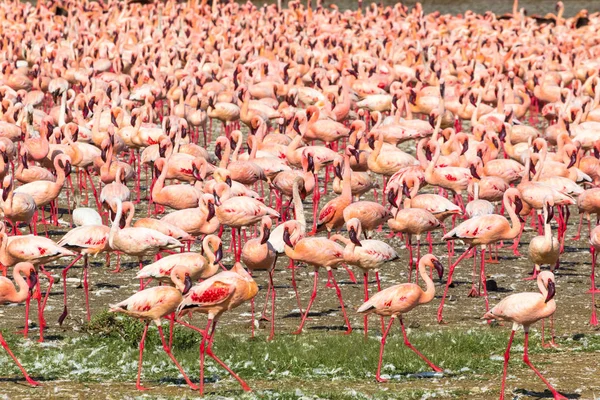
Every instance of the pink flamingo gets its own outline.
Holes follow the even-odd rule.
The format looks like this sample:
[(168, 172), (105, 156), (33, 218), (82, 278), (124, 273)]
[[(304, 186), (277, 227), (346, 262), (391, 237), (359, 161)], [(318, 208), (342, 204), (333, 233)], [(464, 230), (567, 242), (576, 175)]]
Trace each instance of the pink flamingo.
[(183, 299), (177, 308), (177, 314), (181, 315), (195, 312), (208, 313), (208, 321), (200, 347), (200, 395), (203, 396), (204, 386), (204, 360), (206, 353), (231, 374), (242, 385), (243, 391), (251, 391), (250, 387), (222, 361), (213, 353), (212, 346), (217, 323), (224, 312), (232, 309), (255, 297), (258, 292), (258, 285), (244, 269), (241, 263), (237, 262), (230, 271), (223, 271), (204, 281), (192, 287)]
[[(374, 270), (378, 289), (379, 292), (381, 289), (379, 274), (379, 270), (385, 263), (393, 261), (399, 258), (395, 250), (386, 243), (378, 240), (360, 240), (362, 229), (361, 221), (357, 218), (352, 218), (346, 222), (348, 232), (349, 240), (343, 240), (346, 245), (344, 249), (344, 261), (349, 264), (357, 266), (363, 271), (364, 285), (364, 301), (369, 301), (368, 279), (369, 270)], [(368, 318), (365, 314), (364, 319), (364, 333), (367, 337), (368, 329)]]
[[(272, 221), (268, 216), (264, 216), (261, 221), (260, 237), (247, 241), (242, 248), (241, 256), (241, 260), (252, 273), (256, 270), (263, 270), (268, 272), (269, 276), (269, 282), (267, 290), (267, 297), (265, 300), (265, 309), (268, 302), (268, 297), (271, 293), (271, 328), (269, 337), (267, 338), (268, 342), (274, 338), (275, 304), (276, 295), (273, 280), (273, 274), (277, 259), (277, 254), (272, 245), (268, 242), (272, 225)], [(252, 335), (254, 335), (254, 301), (251, 299), (252, 313)]]
[(443, 266), (436, 257), (431, 254), (427, 254), (420, 259), (418, 268), (421, 276), (426, 285), (426, 289), (424, 292), (418, 284), (408, 283), (396, 285), (383, 290), (377, 293), (358, 308), (357, 312), (365, 314), (375, 313), (381, 316), (390, 316), (390, 321), (384, 332), (381, 341), (380, 353), (376, 377), (377, 382), (387, 382), (380, 375), (384, 350), (386, 339), (395, 318), (398, 317), (402, 329), (404, 340), (404, 344), (408, 347), (427, 363), (435, 372), (442, 372), (442, 369), (436, 366), (424, 356), (409, 342), (403, 321), (403, 314), (407, 313), (419, 305), (428, 303), (432, 301), (435, 295), (435, 287), (433, 282), (426, 270), (427, 267), (435, 268), (441, 280), (443, 273)]
[(504, 193), (503, 204), (510, 217), (511, 223), (503, 216), (495, 214), (474, 217), (465, 221), (449, 232), (442, 238), (445, 240), (452, 240), (459, 239), (469, 244), (467, 250), (450, 266), (448, 278), (440, 306), (438, 310), (438, 322), (442, 322), (442, 315), (444, 303), (449, 287), (452, 282), (452, 277), (455, 267), (475, 248), (473, 278), (472, 286), (469, 296), (480, 296), (479, 292), (474, 285), (477, 278), (476, 266), (477, 267), (476, 246), (481, 244), (481, 256), (480, 283), (483, 287), (486, 306), (486, 310), (489, 310), (485, 273), (485, 253), (487, 245), (495, 243), (502, 240), (512, 240), (520, 233), (521, 227), (521, 222), (518, 215), (522, 207), (522, 204), (519, 191), (515, 188), (511, 188)]
[(347, 328), (344, 334), (348, 334), (352, 332), (352, 328), (346, 314), (341, 292), (333, 274), (332, 269), (340, 265), (344, 260), (344, 248), (334, 241), (326, 238), (318, 237), (302, 237), (300, 224), (296, 221), (289, 221), (284, 224), (283, 238), (285, 245), (285, 252), (288, 257), (295, 261), (302, 262), (314, 266), (314, 274), (313, 289), (310, 300), (306, 308), (299, 327), (293, 334), (300, 334), (308, 316), (311, 307), (316, 297), (318, 280), (318, 268), (325, 267), (327, 271), (329, 280), (333, 282), (334, 287), (340, 303), (343, 315)]
[[(177, 367), (188, 385), (194, 390), (199, 389), (196, 385), (192, 383), (172, 353), (171, 347), (167, 345), (161, 326), (161, 318), (174, 312), (181, 303), (183, 299), (182, 294), (186, 295), (192, 286), (192, 282), (186, 269), (178, 266), (172, 269), (170, 276), (176, 287), (166, 286), (155, 287), (143, 290), (121, 302), (110, 306), (110, 312), (114, 312), (123, 313), (146, 322), (140, 343), (139, 352), (138, 373), (136, 383), (136, 389), (142, 390), (148, 390), (141, 385), (141, 376), (143, 357), (144, 345), (150, 321), (153, 321), (157, 326), (164, 350)], [(184, 281), (179, 277), (183, 275)]]
[(73, 229), (66, 233), (58, 243), (58, 245), (80, 254), (62, 271), (62, 276), (64, 295), (64, 307), (63, 312), (58, 320), (60, 326), (68, 315), (67, 302), (67, 273), (73, 265), (83, 257), (84, 258), (83, 275), (83, 285), (85, 293), (87, 320), (90, 320), (89, 294), (88, 275), (88, 255), (94, 256), (100, 253), (109, 251), (108, 238), (109, 238), (110, 228), (104, 225), (85, 225)]
[[(13, 269), (13, 276), (15, 281), (19, 288), (18, 292), (11, 280), (5, 277), (0, 277), (0, 304), (15, 303), (21, 303), (30, 297), (30, 291), (33, 291), (37, 283), (37, 276), (33, 264), (26, 262), (22, 262), (15, 265)], [(23, 374), (28, 383), (33, 386), (41, 385), (32, 379), (14, 355), (0, 332), (0, 345), (4, 348)], [(23, 275), (28, 279), (28, 283), (23, 276)]]
[(540, 293), (527, 292), (514, 294), (507, 297), (485, 314), (482, 319), (491, 320), (496, 320), (512, 322), (513, 326), (506, 351), (504, 357), (504, 363), (501, 387), (500, 400), (504, 399), (505, 384), (511, 347), (515, 333), (519, 325), (523, 326), (525, 336), (523, 360), (547, 386), (552, 393), (555, 400), (567, 400), (567, 397), (561, 395), (541, 374), (532, 364), (529, 359), (528, 351), (529, 331), (530, 326), (541, 319), (549, 317), (553, 315), (556, 309), (556, 304), (554, 299), (555, 293), (555, 287), (554, 274), (549, 271), (542, 271), (537, 278), (537, 283)]

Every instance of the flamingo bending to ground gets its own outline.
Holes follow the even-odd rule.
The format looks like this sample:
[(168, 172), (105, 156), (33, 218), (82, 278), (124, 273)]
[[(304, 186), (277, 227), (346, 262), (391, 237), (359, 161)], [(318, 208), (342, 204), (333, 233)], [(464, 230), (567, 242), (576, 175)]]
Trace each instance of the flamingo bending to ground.
[(540, 293), (527, 292), (514, 294), (507, 297), (485, 314), (482, 319), (491, 320), (498, 320), (512, 322), (513, 326), (506, 351), (504, 357), (504, 366), (501, 387), (500, 400), (504, 399), (505, 382), (506, 378), (511, 346), (514, 338), (515, 333), (519, 325), (523, 326), (525, 336), (523, 361), (541, 378), (551, 392), (555, 400), (567, 400), (567, 398), (559, 393), (555, 389), (530, 362), (528, 352), (529, 330), (530, 326), (541, 319), (549, 317), (553, 315), (556, 309), (556, 304), (554, 299), (555, 293), (555, 287), (554, 274), (549, 271), (542, 271), (537, 278), (537, 282)]
[(395, 318), (398, 317), (402, 330), (404, 338), (404, 344), (417, 354), (421, 358), (436, 372), (443, 372), (440, 368), (435, 365), (424, 356), (409, 342), (403, 321), (402, 315), (410, 311), (419, 305), (428, 303), (432, 301), (435, 295), (435, 287), (433, 282), (426, 270), (426, 266), (436, 269), (441, 280), (443, 273), (443, 266), (436, 257), (431, 254), (427, 254), (420, 259), (418, 268), (421, 276), (426, 285), (426, 289), (424, 292), (418, 284), (408, 283), (396, 285), (383, 290), (377, 293), (358, 308), (357, 312), (366, 314), (375, 313), (381, 316), (390, 316), (390, 321), (384, 332), (381, 341), (380, 354), (376, 376), (378, 383), (387, 381), (380, 376), (383, 354), (387, 336)]

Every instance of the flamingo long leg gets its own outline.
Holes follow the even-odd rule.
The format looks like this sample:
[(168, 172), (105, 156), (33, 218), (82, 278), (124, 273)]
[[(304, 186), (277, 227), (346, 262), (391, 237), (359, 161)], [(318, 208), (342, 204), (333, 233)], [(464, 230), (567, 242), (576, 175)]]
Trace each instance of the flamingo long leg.
[(194, 390), (198, 390), (198, 388), (195, 384), (194, 385), (186, 374), (181, 366), (175, 358), (171, 351), (171, 347), (167, 346), (161, 325), (157, 326), (164, 350), (174, 363), (177, 367), (184, 378), (187, 384)]
[(328, 275), (332, 282), (334, 287), (341, 306), (342, 311), (343, 315), (347, 328), (345, 334), (349, 334), (352, 332), (352, 328), (349, 321), (345, 308), (343, 300), (341, 291), (339, 287), (331, 269), (328, 270)]
[(455, 268), (470, 252), (473, 247), (474, 246), (470, 246), (456, 261), (455, 263), (450, 266), (447, 281), (442, 300), (438, 309), (438, 323), (441, 323), (443, 319), (442, 315), (443, 311), (443, 308), (449, 287), (452, 282), (452, 276)]
[(7, 343), (3, 337), (1, 333), (0, 334), (0, 344), (10, 356), (21, 371), (28, 383), (33, 386), (37, 386), (41, 384), (37, 382), (31, 378), (15, 356), (14, 355), (10, 349)]
[(85, 296), (86, 309), (87, 317), (87, 321), (89, 322), (91, 318), (90, 306), (89, 301), (89, 295), (88, 274), (88, 269), (89, 265), (88, 261), (88, 257), (87, 253), (84, 257), (84, 267), (83, 284)]
[(442, 372), (442, 369), (433, 364), (433, 363), (422, 354), (412, 345), (408, 339), (406, 331), (404, 326), (402, 317), (399, 317), (399, 320), (403, 334), (404, 342), (405, 345), (409, 348), (416, 354), (426, 363), (436, 372)]
[(390, 319), (389, 323), (383, 334), (381, 341), (380, 351), (377, 371), (376, 376), (376, 380), (379, 382), (387, 382), (387, 380), (383, 378), (382, 379), (380, 375), (381, 369), (383, 356), (386, 339), (394, 320), (395, 316), (391, 316)]
[(136, 385), (137, 390), (143, 391), (148, 389), (142, 386), (141, 385), (141, 375), (143, 360), (143, 356), (145, 340), (147, 335), (148, 327), (148, 323), (146, 323), (145, 326), (140, 343), (139, 348), (138, 374), (137, 376)]
[(500, 400), (503, 400), (504, 398), (505, 385), (510, 355), (510, 351), (514, 337), (515, 333), (515, 330), (513, 329), (510, 336), (508, 343), (507, 348), (504, 355), (503, 376), (502, 377), (500, 393)]
[(477, 270), (478, 264), (476, 254), (477, 256), (477, 250), (475, 246), (474, 249), (473, 263), (472, 282), (472, 287), (469, 293), (468, 292), (468, 297), (479, 297), (480, 293), (478, 289), (477, 291), (476, 285), (476, 282), (478, 282), (478, 277)]
[(275, 307), (276, 293), (273, 281), (274, 268), (272, 268), (269, 272), (269, 284), (271, 288), (271, 328), (269, 338), (268, 336), (267, 341), (269, 341), (273, 340), (275, 332)]
[(67, 274), (70, 269), (75, 264), (81, 259), (83, 255), (79, 254), (62, 272), (63, 290), (64, 305), (63, 312), (59, 317), (58, 322), (61, 326), (68, 314), (67, 299), (67, 279), (66, 281)]
[[(363, 276), (364, 280), (364, 302), (367, 302), (369, 298), (368, 283), (368, 270), (364, 270)], [(365, 339), (368, 337), (368, 316), (366, 313), (363, 318), (364, 333)]]
[(529, 332), (526, 329), (525, 333), (524, 352), (523, 359), (524, 363), (530, 367), (534, 372), (546, 385), (553, 395), (555, 400), (563, 400), (561, 399), (567, 400), (567, 398), (561, 395), (541, 374), (533, 365), (529, 360), (528, 351)]
[(200, 346), (200, 374), (199, 387), (200, 395), (203, 396), (204, 384), (204, 368), (205, 354), (206, 342), (209, 337), (208, 333), (212, 324), (213, 320), (209, 317), (205, 331), (207, 334), (203, 336)]
[(314, 268), (314, 275), (313, 290), (308, 304), (303, 316), (299, 327), (293, 334), (300, 334), (302, 333), (302, 329), (305, 323), (309, 313), (311, 307), (316, 297), (317, 292), (318, 278), (318, 268)]

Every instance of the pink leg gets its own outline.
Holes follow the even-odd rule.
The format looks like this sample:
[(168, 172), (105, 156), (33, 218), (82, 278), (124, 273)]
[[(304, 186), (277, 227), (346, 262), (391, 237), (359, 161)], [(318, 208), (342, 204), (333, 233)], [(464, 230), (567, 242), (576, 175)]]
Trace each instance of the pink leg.
[(18, 360), (14, 355), (3, 337), (1, 333), (0, 334), (0, 344), (10, 356), (21, 371), (28, 383), (33, 386), (37, 386), (41, 384), (33, 380), (22, 366)]
[(204, 366), (205, 356), (206, 342), (209, 337), (208, 333), (210, 330), (213, 320), (209, 318), (207, 324), (205, 331), (207, 335), (204, 335), (200, 345), (200, 377), (199, 384), (200, 388), (199, 391), (201, 396), (203, 395), (204, 385)]
[(414, 352), (426, 363), (436, 372), (442, 372), (442, 369), (433, 364), (433, 363), (424, 356), (409, 342), (406, 331), (404, 326), (402, 317), (400, 315), (399, 320), (402, 329), (404, 340), (404, 344)]
[(164, 350), (174, 363), (177, 367), (184, 378), (187, 384), (194, 390), (198, 390), (199, 388), (194, 384), (191, 381), (184, 371), (180, 364), (177, 361), (171, 351), (171, 350), (170, 346), (167, 346), (163, 332), (161, 326), (157, 326)]
[(349, 334), (353, 331), (346, 313), (344, 304), (340, 288), (339, 287), (331, 269), (329, 269), (328, 272), (328, 276), (331, 281), (332, 282), (334, 287), (341, 306), (342, 311), (343, 315), (347, 328), (345, 334)]
[[(379, 275), (379, 271), (376, 270), (375, 273), (376, 280), (378, 292), (382, 291), (381, 290), (381, 284)], [(385, 327), (384, 317), (382, 316), (380, 316), (381, 328), (381, 333), (383, 334)]]
[(271, 288), (271, 323), (271, 328), (269, 338), (268, 336), (267, 341), (269, 341), (273, 340), (275, 332), (275, 308), (276, 292), (274, 287), (273, 278), (274, 268), (269, 271), (269, 284)]
[(592, 256), (591, 277), (591, 286), (587, 293), (599, 293), (600, 291), (596, 286), (595, 281), (595, 268), (597, 260), (597, 257), (595, 249), (593, 246), (590, 246), (590, 251)]
[(208, 355), (212, 358), (228, 372), (234, 378), (240, 383), (244, 391), (251, 391), (251, 389), (245, 381), (243, 380), (232, 370), (221, 360), (213, 353), (212, 348), (212, 343), (214, 336), (214, 332), (216, 325), (216, 320), (213, 325), (208, 345), (205, 350)]
[(300, 314), (303, 314), (301, 302), (300, 301), (296, 283), (295, 274), (295, 270), (296, 268), (293, 260), (291, 258), (290, 261), (288, 268), (292, 269), (291, 270), (291, 280), (292, 286), (294, 290), (296, 299)]
[(64, 304), (63, 313), (59, 317), (58, 322), (61, 326), (68, 314), (67, 301), (67, 282), (66, 278), (68, 272), (73, 265), (79, 261), (79, 260), (84, 255), (80, 254), (62, 271), (63, 291)]
[(387, 380), (383, 378), (382, 379), (380, 375), (381, 370), (383, 354), (387, 336), (393, 323), (395, 316), (391, 316), (390, 319), (389, 323), (383, 334), (381, 341), (380, 352), (378, 366), (376, 375), (376, 379), (377, 381), (382, 383), (387, 382)]
[(314, 268), (314, 274), (313, 291), (310, 299), (304, 314), (301, 320), (301, 322), (299, 328), (292, 334), (300, 334), (302, 333), (302, 329), (305, 323), (309, 313), (311, 307), (316, 297), (317, 292), (318, 278), (318, 268)]
[(524, 363), (530, 367), (534, 372), (546, 385), (553, 395), (555, 400), (567, 400), (567, 398), (563, 396), (559, 393), (556, 390), (541, 374), (533, 365), (530, 361), (528, 355), (528, 349), (529, 333), (526, 329), (525, 334), (524, 352), (523, 359)]
[[(368, 283), (368, 270), (364, 270), (363, 276), (364, 280), (364, 302), (367, 302), (369, 298)], [(363, 318), (364, 333), (365, 339), (368, 337), (368, 315), (365, 314)]]
[(442, 317), (444, 303), (446, 298), (449, 287), (452, 282), (452, 276), (455, 268), (470, 252), (473, 247), (471, 246), (457, 259), (455, 263), (450, 266), (447, 281), (442, 300), (438, 309), (438, 323), (441, 323), (443, 320), (443, 315)]
[(148, 323), (146, 323), (140, 343), (139, 348), (138, 374), (137, 376), (136, 385), (136, 389), (142, 391), (149, 390), (141, 385), (140, 380), (141, 382), (141, 373), (142, 369), (143, 357), (144, 345), (148, 329)]
[(481, 260), (480, 281), (483, 288), (483, 295), (485, 299), (486, 308), (486, 312), (489, 311), (489, 302), (487, 290), (486, 276), (485, 269), (485, 256), (486, 248), (484, 247), (481, 251)]
[(474, 249), (473, 264), (472, 283), (472, 287), (469, 293), (468, 292), (468, 297), (477, 297), (481, 296), (479, 291), (476, 287), (476, 282), (479, 282), (477, 271), (478, 264), (476, 254), (477, 256), (477, 249), (475, 246)]
[(512, 329), (507, 348), (504, 355), (504, 359), (503, 374), (501, 383), (500, 396), (500, 400), (504, 400), (505, 384), (507, 373), (508, 366), (510, 355), (510, 351), (512, 343), (514, 338), (515, 332), (516, 331)]
[(85, 295), (86, 309), (87, 317), (87, 321), (89, 322), (91, 318), (90, 308), (89, 301), (89, 295), (88, 274), (88, 268), (89, 266), (87, 253), (84, 257), (84, 271), (83, 284)]

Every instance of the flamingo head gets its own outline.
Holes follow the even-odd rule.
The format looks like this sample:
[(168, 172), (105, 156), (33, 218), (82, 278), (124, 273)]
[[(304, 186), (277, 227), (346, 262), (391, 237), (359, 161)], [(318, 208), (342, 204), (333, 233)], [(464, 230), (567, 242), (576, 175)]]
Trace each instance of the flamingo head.
[(470, 172), (472, 176), (476, 179), (481, 179), (477, 172), (477, 167), (475, 163), (471, 163), (470, 166)]
[(219, 245), (215, 253), (215, 263), (217, 263), (221, 261), (223, 257), (223, 249), (222, 244), (223, 243), (219, 242)]
[(391, 187), (388, 190), (388, 200), (391, 205), (396, 208), (398, 208), (398, 205), (396, 199), (398, 190)]
[(436, 258), (433, 258), (432, 261), (433, 266), (436, 270), (438, 274), (440, 280), (441, 280), (443, 276), (444, 268), (440, 261)]
[(283, 239), (285, 244), (290, 247), (293, 247), (293, 245), (290, 239), (290, 235), (289, 228), (287, 227), (284, 228)]
[(348, 232), (351, 242), (357, 246), (362, 246), (362, 245), (358, 237), (357, 231), (354, 225), (351, 225)]

